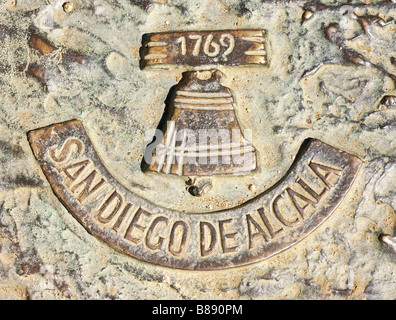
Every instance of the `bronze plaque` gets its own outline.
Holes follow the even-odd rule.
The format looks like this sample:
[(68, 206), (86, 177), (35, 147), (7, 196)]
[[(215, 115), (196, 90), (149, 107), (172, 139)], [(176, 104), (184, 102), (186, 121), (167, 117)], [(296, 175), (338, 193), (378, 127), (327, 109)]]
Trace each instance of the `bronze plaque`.
[(0, 296), (26, 299), (217, 299), (396, 299), (396, 286), (391, 275), (395, 268), (396, 176), (396, 8), (393, 0), (321, 0), (317, 1), (205, 0), (99, 0), (95, 1), (4, 0), (0, 7)]
[(180, 176), (209, 176), (223, 174), (233, 174), (252, 171), (256, 169), (256, 152), (251, 142), (244, 137), (236, 117), (233, 102), (233, 97), (230, 89), (222, 86), (220, 82), (222, 75), (218, 70), (188, 72), (175, 89), (164, 116), (168, 121), (162, 125), (157, 132), (163, 135), (161, 143), (157, 138), (154, 145), (150, 144), (147, 148), (148, 152), (156, 148), (150, 162), (144, 160), (144, 165), (148, 165), (148, 170), (168, 174), (176, 174)]
[(157, 264), (174, 268), (200, 270), (210, 270), (243, 265), (265, 259), (290, 247), (303, 239), (331, 215), (347, 193), (361, 165), (361, 161), (355, 157), (316, 140), (308, 141), (288, 174), (268, 192), (238, 208), (222, 212), (206, 214), (185, 214), (165, 210), (146, 201), (126, 189), (111, 175), (99, 158), (81, 122), (77, 120), (33, 131), (28, 134), (32, 149), (55, 193), (64, 204), (88, 231), (118, 249), (134, 257)]
[(144, 36), (142, 52), (142, 67), (160, 64), (174, 64), (194, 66), (211, 65), (228, 65), (230, 66), (252, 64), (267, 64), (265, 47), (264, 30), (224, 30), (222, 31), (196, 31), (148, 34)]

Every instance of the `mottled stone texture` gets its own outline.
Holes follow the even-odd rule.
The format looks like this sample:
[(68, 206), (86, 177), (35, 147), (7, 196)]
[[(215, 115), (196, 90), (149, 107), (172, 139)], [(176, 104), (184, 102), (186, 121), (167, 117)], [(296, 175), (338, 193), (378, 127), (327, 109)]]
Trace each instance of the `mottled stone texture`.
[[(396, 299), (396, 254), (378, 240), (381, 234), (394, 234), (396, 223), (396, 125), (396, 5), (393, 1), (364, 0), (283, 1), (192, 0), (188, 1), (73, 0), (73, 5), (57, 0), (6, 0), (0, 6), (0, 298), (9, 299), (378, 299)], [(26, 135), (27, 131), (72, 119), (81, 119), (107, 169), (127, 188), (159, 206), (188, 213), (207, 212), (234, 207), (265, 191), (285, 175), (302, 143), (306, 138), (315, 138), (362, 158), (364, 164), (353, 186), (334, 214), (312, 234), (294, 247), (270, 259), (246, 267), (214, 272), (178, 271), (140, 262), (117, 251), (90, 235), (56, 198), (32, 153)], [(163, 114), (165, 100), (171, 87), (178, 83), (185, 69), (179, 68), (140, 70), (139, 53), (143, 34), (152, 32), (227, 29), (265, 29), (268, 66), (252, 67), (218, 67), (224, 74), (223, 85), (231, 89), (235, 100), (236, 115), (242, 127), (252, 129), (260, 170), (244, 177), (213, 177), (211, 191), (198, 199), (186, 191), (186, 178), (144, 174), (140, 167), (144, 151), (152, 136), (146, 134), (147, 130), (156, 128)], [(33, 33), (45, 40), (45, 44), (33, 46), (31, 40)]]

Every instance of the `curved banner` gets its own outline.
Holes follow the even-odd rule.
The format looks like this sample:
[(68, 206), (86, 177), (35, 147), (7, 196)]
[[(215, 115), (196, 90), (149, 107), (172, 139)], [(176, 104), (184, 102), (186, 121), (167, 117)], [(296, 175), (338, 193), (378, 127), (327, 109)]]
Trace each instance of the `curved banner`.
[(202, 214), (189, 214), (166, 210), (149, 202), (126, 189), (110, 174), (97, 155), (81, 122), (75, 120), (28, 132), (28, 136), (32, 149), (56, 195), (76, 218), (90, 233), (106, 242), (111, 246), (137, 259), (168, 267), (195, 270), (212, 270), (245, 265), (265, 259), (293, 246), (313, 231), (331, 215), (348, 192), (361, 165), (360, 159), (317, 140), (311, 140), (295, 165), (286, 176), (268, 191), (239, 207), (224, 211)]

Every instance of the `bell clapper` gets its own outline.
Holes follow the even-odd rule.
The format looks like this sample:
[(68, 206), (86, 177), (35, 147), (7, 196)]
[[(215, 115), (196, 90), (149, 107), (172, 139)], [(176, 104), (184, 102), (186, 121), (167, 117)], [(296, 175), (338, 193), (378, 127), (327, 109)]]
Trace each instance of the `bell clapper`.
[(192, 196), (199, 197), (205, 194), (211, 189), (212, 185), (212, 184), (211, 180), (206, 180), (201, 182), (203, 183), (198, 183), (196, 182), (197, 178), (196, 177), (192, 178), (194, 179), (190, 178), (186, 181), (187, 188), (186, 189)]

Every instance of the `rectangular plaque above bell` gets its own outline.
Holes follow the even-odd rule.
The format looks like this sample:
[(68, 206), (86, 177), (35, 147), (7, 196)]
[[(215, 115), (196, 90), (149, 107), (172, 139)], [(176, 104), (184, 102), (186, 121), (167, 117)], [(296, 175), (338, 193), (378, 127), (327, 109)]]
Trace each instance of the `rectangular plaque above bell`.
[[(233, 95), (230, 89), (222, 86), (221, 81), (222, 73), (214, 68), (220, 65), (234, 66), (241, 65), (258, 65), (267, 63), (266, 58), (264, 31), (260, 30), (228, 30), (224, 31), (197, 31), (147, 34), (143, 38), (143, 43), (141, 51), (141, 67), (160, 65), (168, 65), (175, 64), (196, 67), (197, 71), (186, 72), (179, 84), (170, 95), (159, 129), (163, 134), (162, 141), (156, 137), (155, 141), (147, 148), (142, 168), (152, 171), (168, 174), (174, 174), (188, 176), (206, 176), (222, 174), (232, 174), (252, 171), (256, 169), (256, 158), (255, 149), (250, 141), (246, 139), (236, 118)], [(154, 157), (149, 157), (151, 163), (146, 162), (148, 152), (152, 152)], [(215, 138), (217, 142), (211, 143)]]
[(228, 30), (220, 31), (214, 30), (212, 31), (196, 31), (146, 34), (143, 38), (143, 45), (141, 51), (143, 67), (156, 65), (169, 64), (173, 64), (194, 66), (217, 65), (226, 65), (231, 66), (253, 64), (267, 64), (266, 56), (264, 30)]

